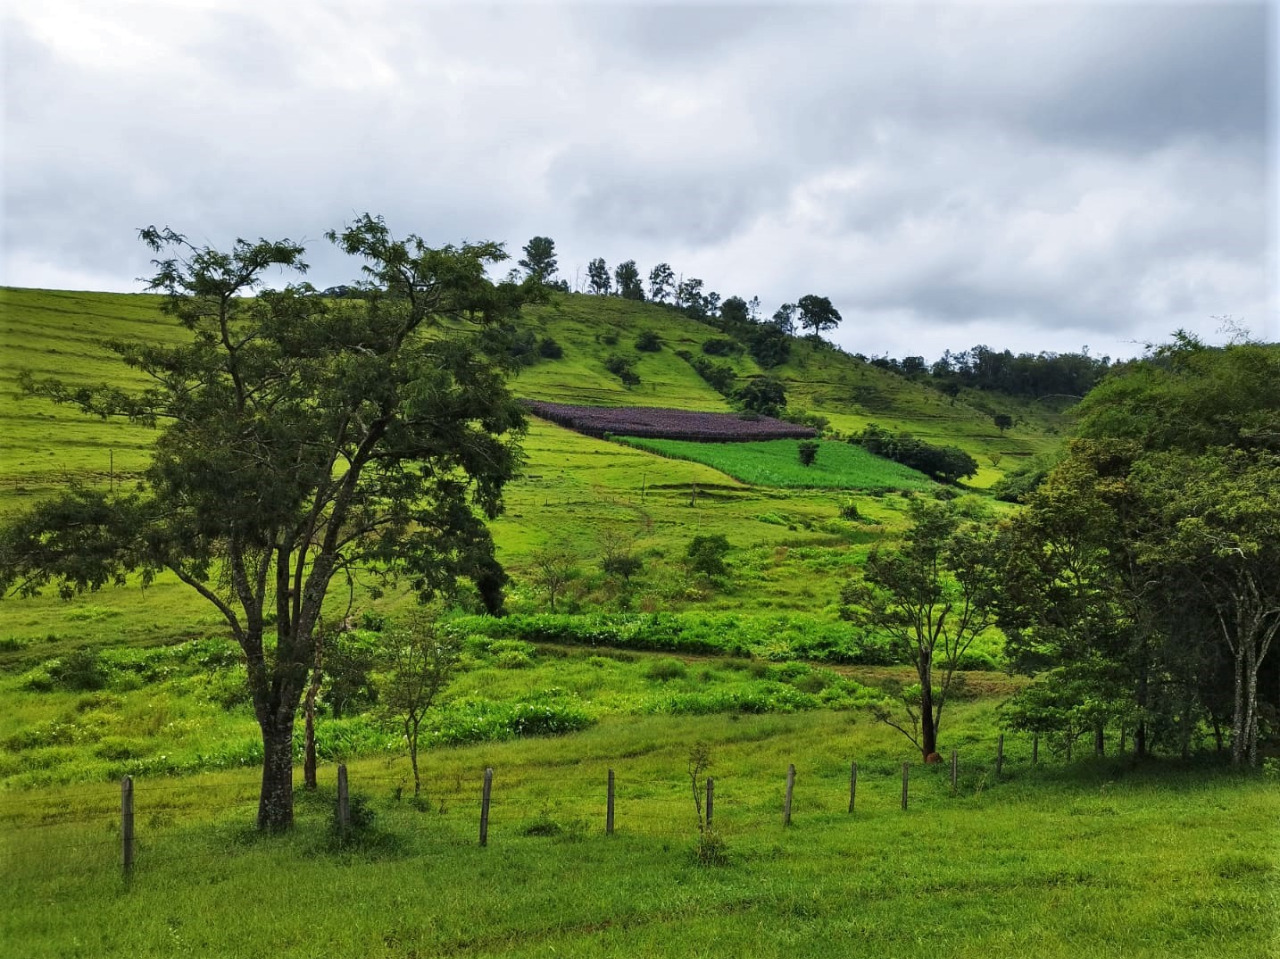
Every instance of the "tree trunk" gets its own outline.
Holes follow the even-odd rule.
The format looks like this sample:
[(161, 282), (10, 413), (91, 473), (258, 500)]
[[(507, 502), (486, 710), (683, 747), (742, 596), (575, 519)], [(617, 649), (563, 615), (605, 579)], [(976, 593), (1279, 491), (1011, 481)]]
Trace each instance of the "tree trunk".
[(1095, 725), (1094, 734), (1094, 750), (1095, 756), (1101, 757), (1105, 755), (1105, 727), (1100, 723)]
[(1234, 694), (1232, 728), (1232, 765), (1239, 765), (1243, 761), (1245, 742), (1245, 698), (1244, 694), (1245, 684), (1244, 652), (1243, 645), (1237, 640), (1234, 662)]
[(408, 743), (414, 782), (414, 795), (415, 799), (419, 797), (420, 793), (420, 776), (418, 762), (418, 723), (416, 720), (412, 722), (412, 728), (408, 735)]
[(935, 721), (932, 684), (927, 677), (922, 677), (921, 688), (921, 740), (920, 744), (923, 758), (927, 760), (929, 756), (937, 752), (937, 727)]
[(291, 711), (283, 721), (268, 721), (261, 724), (264, 750), (262, 783), (257, 821), (257, 828), (264, 831), (282, 831), (291, 828), (293, 821), (293, 802), (292, 755), (294, 718)]

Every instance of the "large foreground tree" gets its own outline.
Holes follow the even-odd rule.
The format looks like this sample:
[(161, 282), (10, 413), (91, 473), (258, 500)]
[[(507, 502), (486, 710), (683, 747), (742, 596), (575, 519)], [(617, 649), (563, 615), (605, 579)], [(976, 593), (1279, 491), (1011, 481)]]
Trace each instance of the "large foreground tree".
[(120, 417), (159, 428), (152, 460), (136, 490), (121, 493), (75, 488), (0, 528), (0, 587), (29, 595), (53, 585), (65, 595), (170, 571), (218, 609), (244, 654), (249, 692), (263, 739), (263, 770), (257, 826), (275, 830), (293, 823), (293, 725), (315, 656), (321, 615), (332, 583), (364, 572), (382, 582), (401, 575), (423, 600), (452, 590), (460, 577), (470, 578), (489, 607), (499, 606), (504, 578), (483, 518), (498, 514), (504, 484), (517, 470), (523, 415), (506, 388), (495, 335), (519, 308), (524, 288), (486, 279), (486, 265), (506, 259), (500, 246), (488, 243), (431, 249), (414, 235), (397, 241), (380, 219), (366, 215), (328, 238), (364, 264), (363, 299), (327, 301), (306, 284), (264, 289), (265, 274), (275, 267), (304, 271), (303, 248), (291, 242), (239, 241), (227, 252), (196, 246), (172, 230), (144, 229), (141, 236), (159, 256), (149, 289), (164, 293), (164, 310), (191, 334), (183, 346), (118, 341), (108, 346), (124, 363), (147, 376), (148, 386), (132, 391), (113, 386), (81, 388), (23, 377), (24, 390), (102, 417)]

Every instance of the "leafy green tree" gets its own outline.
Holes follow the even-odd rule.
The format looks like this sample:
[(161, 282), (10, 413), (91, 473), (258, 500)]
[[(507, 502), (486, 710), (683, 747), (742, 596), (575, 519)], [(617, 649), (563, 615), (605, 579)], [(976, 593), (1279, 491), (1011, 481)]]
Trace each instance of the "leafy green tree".
[(789, 358), (791, 346), (791, 337), (780, 327), (772, 322), (753, 327), (748, 336), (748, 349), (751, 355), (761, 367), (768, 369), (781, 365)]
[(608, 295), (611, 290), (611, 283), (609, 271), (603, 258), (595, 258), (588, 263), (588, 277), (592, 292), (597, 295)]
[(325, 300), (306, 284), (266, 290), (263, 279), (270, 268), (305, 269), (302, 247), (289, 241), (236, 242), (229, 252), (197, 246), (167, 228), (142, 230), (143, 240), (160, 255), (149, 288), (165, 294), (164, 308), (189, 334), (180, 345), (121, 342), (110, 347), (125, 364), (145, 375), (148, 385), (133, 391), (114, 386), (81, 389), (24, 375), (24, 390), (94, 415), (160, 427), (152, 458), (138, 488), (113, 493), (77, 487), (4, 524), (0, 532), (0, 586), (30, 595), (54, 584), (64, 596), (169, 570), (218, 610), (244, 653), (248, 686), (265, 753), (257, 824), (261, 829), (286, 829), (293, 821), (293, 727), (304, 687), (315, 660), (316, 628), (333, 577), (374, 569), (381, 582), (402, 575), (422, 600), (451, 591), (460, 576), (472, 579), (489, 607), (498, 609), (504, 580), (484, 518), (500, 512), (503, 487), (516, 471), (525, 416), (505, 386), (505, 370), (479, 346), (476, 331), (509, 320), (525, 298), (525, 288), (488, 281), (485, 268), (506, 258), (499, 244), (485, 243), (432, 249), (416, 236), (396, 240), (381, 219), (366, 215), (328, 238), (364, 263), (363, 299)]
[(550, 237), (534, 236), (523, 248), (525, 257), (519, 261), (519, 266), (525, 269), (530, 278), (540, 284), (550, 284), (555, 276), (558, 268), (554, 242)]
[(811, 331), (815, 337), (827, 330), (836, 328), (843, 319), (828, 298), (810, 294), (801, 297), (796, 305), (798, 309), (798, 320), (801, 327)]
[(675, 303), (676, 307), (695, 319), (704, 319), (707, 315), (707, 304), (706, 299), (702, 291), (704, 284), (700, 278), (690, 277), (681, 281), (677, 287), (675, 297)]
[(1008, 414), (1001, 413), (993, 415), (993, 423), (999, 429), (1002, 434), (1014, 425), (1013, 417)]
[(722, 577), (728, 575), (728, 569), (723, 559), (732, 548), (724, 534), (698, 535), (691, 540), (686, 550), (686, 560), (690, 570), (711, 577)]
[(720, 304), (720, 316), (724, 329), (735, 325), (743, 325), (749, 323), (748, 303), (740, 297), (731, 295)]
[(535, 586), (547, 595), (550, 612), (556, 612), (556, 600), (564, 591), (580, 574), (578, 563), (580, 558), (576, 550), (566, 542), (556, 542), (535, 550), (530, 557), (530, 569)]
[(955, 674), (973, 641), (995, 623), (999, 552), (991, 527), (964, 523), (950, 504), (930, 504), (915, 499), (909, 507), (912, 523), (899, 549), (874, 548), (866, 561), (861, 579), (846, 582), (841, 594), (841, 618), (870, 633), (888, 636), (898, 655), (914, 665), (919, 683), (901, 703), (905, 718), (884, 707), (877, 716), (904, 734), (927, 759), (938, 751), (938, 733)]
[(676, 277), (672, 268), (667, 262), (657, 264), (649, 273), (649, 299), (658, 303), (665, 303), (674, 296), (676, 285)]
[(427, 616), (419, 615), (411, 618), (406, 625), (394, 627), (383, 634), (379, 651), (383, 675), (380, 685), (382, 708), (399, 726), (403, 732), (409, 754), (414, 781), (414, 797), (421, 796), (421, 781), (418, 759), (421, 724), (457, 671), (461, 650), (460, 638), (438, 628)]
[(770, 322), (775, 327), (783, 333), (789, 336), (795, 332), (796, 304), (783, 303), (773, 315)]
[(617, 287), (618, 295), (625, 299), (640, 301), (645, 300), (641, 277), (634, 260), (627, 260), (617, 267), (614, 274)]
[(798, 454), (801, 464), (807, 467), (812, 465), (816, 460), (820, 445), (817, 441), (808, 440), (799, 442), (798, 447)]

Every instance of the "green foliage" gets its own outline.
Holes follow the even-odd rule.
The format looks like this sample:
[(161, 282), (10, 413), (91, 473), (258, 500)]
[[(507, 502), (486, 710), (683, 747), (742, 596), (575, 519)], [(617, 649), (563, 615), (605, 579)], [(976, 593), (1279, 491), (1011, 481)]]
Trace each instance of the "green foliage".
[(735, 398), (741, 405), (743, 409), (765, 416), (776, 416), (785, 408), (787, 403), (785, 390), (781, 382), (769, 376), (759, 376), (751, 379), (735, 393)]
[(695, 536), (689, 543), (685, 552), (686, 562), (691, 571), (710, 577), (723, 577), (728, 575), (728, 570), (724, 562), (724, 558), (731, 548), (727, 538), (721, 534)]
[(923, 473), (940, 482), (953, 484), (978, 472), (978, 463), (968, 453), (955, 446), (937, 446), (925, 442), (905, 433), (893, 433), (872, 424), (852, 440), (873, 454), (887, 458)]
[(640, 301), (645, 299), (640, 275), (634, 260), (626, 260), (616, 268), (614, 276), (616, 280), (618, 295), (625, 299)]
[(639, 385), (641, 381), (634, 368), (635, 362), (634, 358), (612, 355), (605, 358), (603, 362), (605, 369), (619, 378), (629, 388)]
[(561, 359), (564, 354), (563, 348), (555, 339), (549, 336), (544, 336), (538, 339), (537, 348), (538, 355), (546, 359)]
[(710, 356), (731, 356), (741, 354), (742, 346), (734, 339), (722, 337), (714, 337), (703, 341), (701, 348), (702, 352)]
[(683, 661), (671, 658), (652, 659), (645, 670), (646, 678), (657, 681), (664, 682), (674, 679), (683, 678), (687, 675), (687, 667)]
[(519, 265), (526, 270), (530, 277), (540, 284), (549, 284), (557, 272), (557, 261), (554, 242), (550, 237), (534, 236), (523, 248), (524, 258), (519, 261)]
[(799, 441), (797, 445), (798, 457), (800, 464), (805, 467), (809, 467), (813, 465), (817, 457), (821, 445), (818, 441)]
[(341, 718), (345, 712), (374, 704), (377, 699), (377, 690), (372, 675), (378, 663), (380, 637), (375, 633), (363, 630), (337, 632), (330, 637), (323, 655), (323, 675), (322, 692), (334, 718)]
[(810, 294), (801, 297), (797, 303), (799, 326), (812, 331), (814, 336), (838, 326), (842, 319), (841, 315), (828, 298)]
[(656, 331), (650, 329), (646, 329), (641, 332), (635, 341), (634, 345), (637, 350), (643, 352), (659, 352), (662, 348), (662, 339)]

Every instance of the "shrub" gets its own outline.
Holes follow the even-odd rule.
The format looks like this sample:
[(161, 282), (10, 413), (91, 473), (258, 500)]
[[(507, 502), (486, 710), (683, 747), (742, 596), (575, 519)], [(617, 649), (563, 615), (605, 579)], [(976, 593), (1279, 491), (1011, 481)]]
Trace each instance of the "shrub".
[(729, 573), (723, 559), (731, 547), (723, 533), (709, 536), (695, 536), (690, 542), (686, 550), (686, 560), (691, 570), (709, 576), (725, 576)]
[(798, 454), (800, 463), (806, 467), (810, 466), (815, 462), (819, 449), (819, 442), (811, 440), (806, 440), (798, 442)]
[(849, 499), (841, 503), (839, 507), (839, 514), (842, 519), (856, 522), (861, 520), (862, 516), (855, 500)]
[(563, 349), (556, 340), (548, 336), (544, 336), (538, 342), (537, 351), (540, 356), (547, 359), (560, 359), (563, 355)]
[(725, 356), (734, 355), (742, 352), (742, 346), (734, 339), (717, 337), (704, 341), (701, 346), (702, 352), (712, 356)]
[(643, 330), (635, 341), (635, 348), (640, 351), (645, 352), (659, 352), (662, 348), (662, 341), (659, 335), (653, 330)]
[(786, 397), (784, 388), (781, 382), (769, 376), (760, 376), (754, 378), (736, 392), (736, 398), (745, 410), (768, 416), (777, 416), (786, 405)]
[(639, 385), (641, 381), (639, 376), (634, 372), (634, 359), (613, 355), (606, 358), (604, 362), (605, 368), (620, 379), (628, 387)]
[(649, 679), (664, 682), (685, 677), (687, 673), (687, 668), (685, 663), (677, 659), (671, 658), (654, 659), (645, 669), (645, 676)]
[(609, 346), (613, 346), (617, 345), (619, 338), (618, 334), (616, 330), (609, 330), (600, 334), (599, 341), (603, 344)]
[(500, 653), (495, 657), (494, 664), (497, 668), (508, 669), (519, 669), (531, 667), (533, 663), (532, 658), (525, 653), (513, 650), (509, 650)]
[(950, 446), (935, 446), (903, 432), (894, 433), (872, 424), (851, 440), (876, 455), (882, 456), (922, 472), (939, 482), (954, 484), (963, 478), (974, 475), (978, 469), (978, 462), (961, 448)]

